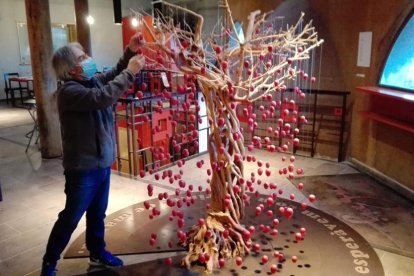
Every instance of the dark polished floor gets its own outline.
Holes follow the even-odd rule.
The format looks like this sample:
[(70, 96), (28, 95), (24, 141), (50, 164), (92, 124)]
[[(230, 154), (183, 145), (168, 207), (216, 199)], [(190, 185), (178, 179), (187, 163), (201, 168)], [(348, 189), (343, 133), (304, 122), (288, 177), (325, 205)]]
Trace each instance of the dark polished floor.
[[(0, 275), (38, 275), (41, 264), (41, 260), (49, 233), (58, 213), (64, 205), (64, 198), (63, 187), (64, 183), (63, 172), (60, 159), (42, 160), (36, 144), (32, 145), (26, 155), (25, 150), (28, 140), (25, 135), (33, 128), (33, 123), (27, 110), (19, 108), (10, 108), (1, 102), (0, 107), (0, 181), (4, 199), (0, 203)], [(114, 173), (112, 179), (110, 201), (107, 214), (110, 214), (141, 201), (147, 200), (147, 184), (141, 181), (119, 176)], [(344, 163), (340, 163), (308, 158), (298, 157), (296, 163), (304, 169), (306, 175), (351, 174), (356, 172), (353, 168)], [(375, 248), (387, 276), (399, 276), (414, 275), (414, 259)], [(83, 274), (88, 271), (87, 259), (82, 258), (76, 259), (63, 259), (58, 266), (58, 275), (72, 275)], [(197, 183), (205, 187), (206, 170), (196, 170), (195, 162), (208, 158), (204, 155), (187, 162), (185, 177), (188, 183)], [(131, 255), (122, 257), (127, 265), (134, 265), (146, 261), (178, 255), (183, 253), (159, 253), (155, 254)], [(297, 202), (302, 200), (306, 197), (287, 179), (274, 174), (274, 181), (285, 190), (283, 197), (288, 197), (291, 193), (295, 193)], [(265, 152), (256, 151), (258, 159), (269, 161), (272, 167), (279, 167), (282, 161), (280, 155), (269, 155)], [(155, 186), (157, 195), (162, 192), (173, 193), (169, 184), (165, 181), (159, 181)], [(72, 237), (73, 242), (85, 229), (83, 218)], [(254, 170), (247, 165), (246, 174)], [(177, 172), (177, 167), (172, 169)]]

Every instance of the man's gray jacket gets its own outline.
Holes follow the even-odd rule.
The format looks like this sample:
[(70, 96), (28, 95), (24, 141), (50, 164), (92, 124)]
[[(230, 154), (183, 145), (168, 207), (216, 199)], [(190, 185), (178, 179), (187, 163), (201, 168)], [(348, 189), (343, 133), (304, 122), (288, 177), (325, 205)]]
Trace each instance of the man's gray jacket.
[(115, 68), (108, 72), (98, 74), (89, 81), (84, 81), (66, 80), (57, 91), (57, 100), (62, 132), (63, 150), (63, 166), (65, 170), (86, 170), (100, 168), (105, 168), (111, 166), (115, 159), (115, 150), (114, 127), (112, 107), (120, 96), (130, 87), (134, 80), (134, 76), (130, 71), (125, 69), (134, 53), (127, 48)]

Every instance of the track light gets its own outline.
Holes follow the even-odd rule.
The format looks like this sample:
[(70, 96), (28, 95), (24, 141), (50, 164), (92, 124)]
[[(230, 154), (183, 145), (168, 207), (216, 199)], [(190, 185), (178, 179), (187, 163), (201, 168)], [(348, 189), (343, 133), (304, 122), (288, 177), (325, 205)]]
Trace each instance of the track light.
[(90, 25), (94, 24), (95, 20), (93, 16), (89, 15), (86, 17), (87, 24), (88, 23)]
[(139, 22), (137, 18), (135, 17), (133, 17), (131, 21), (131, 24), (133, 27), (137, 27), (139, 24)]

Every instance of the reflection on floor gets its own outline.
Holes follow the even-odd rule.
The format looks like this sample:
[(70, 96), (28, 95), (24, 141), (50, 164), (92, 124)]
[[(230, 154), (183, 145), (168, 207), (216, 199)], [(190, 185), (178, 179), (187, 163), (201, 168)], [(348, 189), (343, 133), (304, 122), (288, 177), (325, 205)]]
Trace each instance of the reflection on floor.
[[(64, 199), (63, 187), (64, 183), (63, 172), (60, 159), (42, 160), (36, 145), (31, 146), (27, 154), (24, 153), (27, 142), (26, 133), (32, 129), (32, 122), (27, 110), (7, 107), (1, 103), (0, 108), (0, 181), (3, 194), (3, 200), (0, 204), (0, 275), (38, 275), (41, 264), (41, 259), (50, 230), (64, 204)], [(147, 199), (146, 182), (119, 176), (114, 173), (112, 177), (110, 200), (107, 214), (109, 214), (136, 203)], [(357, 172), (346, 164), (308, 158), (298, 157), (295, 166), (304, 168), (305, 175), (319, 175), (352, 174)], [(385, 270), (385, 275), (393, 276), (414, 275), (414, 259), (382, 250), (376, 249)], [(59, 275), (68, 275), (83, 274), (87, 272), (88, 266), (86, 258), (78, 259), (64, 259), (60, 261), (58, 267)], [(208, 156), (204, 155), (187, 162), (185, 179), (196, 186), (201, 185), (205, 188), (207, 176), (204, 170), (194, 169), (196, 162)], [(284, 177), (280, 177), (277, 173), (273, 173), (271, 179), (284, 189), (283, 197), (288, 198), (291, 193), (295, 193), (297, 202), (304, 200), (305, 196)], [(163, 258), (171, 255), (171, 253), (142, 255), (130, 255), (122, 257), (126, 264), (135, 264), (154, 259)], [(278, 168), (282, 166), (281, 155), (274, 154), (269, 155), (265, 152), (257, 151), (256, 155), (258, 159), (269, 161), (272, 168)], [(163, 192), (174, 193), (167, 181), (159, 181), (155, 186), (155, 196)], [(82, 220), (72, 237), (73, 241), (84, 229), (84, 220)], [(246, 175), (253, 171), (253, 166), (247, 165)], [(176, 167), (171, 169), (178, 171)]]

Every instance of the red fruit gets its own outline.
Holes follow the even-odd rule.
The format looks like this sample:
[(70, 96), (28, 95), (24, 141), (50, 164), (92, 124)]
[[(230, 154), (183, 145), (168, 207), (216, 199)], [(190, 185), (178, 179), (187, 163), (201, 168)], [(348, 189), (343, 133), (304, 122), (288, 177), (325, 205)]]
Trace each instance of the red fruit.
[(273, 197), (270, 197), (270, 195), (267, 199), (267, 204), (268, 206), (272, 206), (274, 203)]
[(167, 266), (171, 266), (173, 263), (173, 261), (171, 257), (169, 257), (165, 259), (165, 263)]
[(223, 238), (227, 239), (229, 236), (229, 230), (227, 229), (226, 228), (223, 232), (222, 237), (223, 235)]
[(288, 219), (292, 218), (293, 214), (293, 209), (289, 207), (289, 209), (288, 207), (285, 211), (285, 215)]
[(161, 215), (159, 214), (161, 213), (160, 210), (156, 207), (154, 207), (152, 210), (153, 216)]
[(184, 226), (184, 219), (178, 219), (177, 221), (177, 225), (180, 229), (181, 228)]
[(262, 264), (266, 264), (268, 261), (268, 256), (267, 255), (263, 255), (261, 259), (262, 263)]
[(260, 231), (263, 231), (265, 227), (263, 224), (260, 224), (258, 228), (259, 228)]
[(243, 261), (241, 257), (239, 256), (237, 257), (236, 258), (236, 265), (239, 266), (243, 263)]
[(200, 254), (198, 258), (198, 261), (201, 263), (205, 263), (206, 259), (205, 261), (205, 257), (204, 254)]
[(300, 142), (299, 138), (294, 138), (293, 143), (295, 146), (298, 146)]
[(292, 256), (291, 259), (293, 263), (296, 263), (297, 261), (297, 256)]
[(219, 266), (220, 268), (224, 267), (225, 263), (225, 262), (224, 258), (220, 258), (219, 261)]
[(307, 204), (304, 202), (302, 203), (301, 204), (301, 209), (304, 210), (307, 208)]
[(315, 202), (316, 198), (314, 194), (310, 194), (312, 195), (309, 195), (309, 200), (311, 203)]
[(223, 126), (225, 122), (224, 118), (219, 118), (217, 122), (218, 126), (221, 127)]
[(273, 274), (277, 272), (278, 271), (277, 266), (278, 265), (272, 264), (270, 268), (271, 273)]
[(138, 99), (142, 99), (144, 95), (142, 91), (138, 91), (137, 93), (137, 97)]
[(252, 224), (251, 226), (249, 226), (248, 230), (250, 233), (254, 233), (255, 232), (255, 228)]
[(180, 230), (177, 232), (177, 236), (181, 241), (185, 241), (186, 237), (186, 233), (184, 231)]
[(251, 236), (251, 233), (250, 232), (246, 230), (246, 231), (243, 232), (243, 236), (244, 240), (249, 240)]
[(148, 201), (144, 201), (144, 207), (147, 209), (151, 208), (150, 207), (150, 203)]

